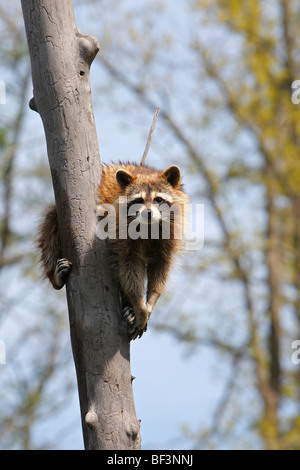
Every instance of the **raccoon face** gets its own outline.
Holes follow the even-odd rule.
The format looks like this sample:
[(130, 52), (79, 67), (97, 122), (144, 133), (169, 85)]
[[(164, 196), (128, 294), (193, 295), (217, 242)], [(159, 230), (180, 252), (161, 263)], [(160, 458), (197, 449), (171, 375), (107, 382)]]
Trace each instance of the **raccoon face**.
[(134, 217), (137, 221), (142, 224), (152, 224), (161, 222), (163, 218), (163, 212), (168, 210), (173, 201), (172, 197), (169, 194), (158, 191), (152, 191), (151, 188), (147, 191), (143, 191), (136, 193), (130, 194), (127, 200), (128, 214), (128, 218), (132, 220)]
[(121, 169), (116, 172), (116, 180), (125, 192), (127, 199), (127, 214), (128, 220), (135, 220), (142, 224), (152, 224), (159, 223), (166, 218), (163, 213), (169, 214), (169, 208), (173, 203), (173, 198), (171, 193), (172, 188), (178, 186), (180, 179), (180, 172), (179, 168), (175, 166), (171, 166), (159, 175), (154, 178), (144, 176), (133, 176), (128, 171)]

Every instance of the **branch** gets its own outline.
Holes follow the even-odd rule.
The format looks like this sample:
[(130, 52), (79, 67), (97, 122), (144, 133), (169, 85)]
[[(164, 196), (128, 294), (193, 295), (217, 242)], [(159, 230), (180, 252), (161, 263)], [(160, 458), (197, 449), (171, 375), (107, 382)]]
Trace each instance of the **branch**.
[(20, 86), (21, 91), (19, 97), (18, 110), (12, 126), (12, 132), (13, 132), (11, 140), (12, 144), (2, 154), (2, 161), (4, 161), (4, 173), (3, 177), (4, 193), (4, 212), (2, 220), (0, 254), (0, 269), (6, 264), (7, 260), (5, 257), (5, 250), (9, 242), (9, 238), (11, 233), (10, 223), (11, 215), (12, 184), (12, 176), (13, 176), (15, 160), (18, 148), (19, 141), (19, 137), (21, 133), (25, 112), (25, 102), (27, 94), (27, 89), (29, 81), (29, 74), (27, 70), (21, 81)]
[(283, 39), (285, 47), (286, 53), (286, 61), (285, 66), (288, 74), (288, 78), (286, 81), (290, 87), (293, 81), (293, 80), (297, 78), (295, 75), (295, 67), (293, 55), (293, 40), (290, 33), (290, 28), (292, 15), (290, 1), (288, 0), (281, 0), (280, 3), (282, 14), (281, 16), (282, 20)]
[(160, 109), (159, 107), (156, 109), (152, 124), (149, 134), (147, 142), (142, 159), (140, 165), (143, 166), (145, 162), (150, 146), (156, 123)]
[(207, 74), (214, 79), (222, 91), (222, 95), (225, 99), (227, 103), (227, 107), (231, 110), (237, 121), (241, 123), (253, 136), (257, 144), (258, 149), (264, 160), (266, 165), (268, 165), (273, 176), (274, 176), (281, 186), (282, 190), (292, 196), (294, 195), (294, 192), (290, 186), (287, 175), (281, 170), (280, 172), (277, 168), (272, 154), (267, 147), (264, 141), (259, 128), (256, 125), (251, 118), (251, 114), (243, 113), (243, 108), (237, 100), (234, 94), (233, 94), (225, 80), (223, 80), (212, 62), (198, 45), (198, 51), (200, 54), (206, 69)]
[(233, 357), (231, 368), (232, 366), (231, 372), (224, 387), (223, 392), (215, 409), (213, 414), (212, 423), (209, 430), (208, 430), (196, 440), (194, 448), (197, 449), (206, 447), (209, 443), (209, 440), (216, 436), (220, 434), (220, 429), (222, 422), (223, 417), (225, 413), (227, 406), (230, 401), (235, 388), (237, 384), (237, 382), (239, 363), (242, 358), (239, 354)]

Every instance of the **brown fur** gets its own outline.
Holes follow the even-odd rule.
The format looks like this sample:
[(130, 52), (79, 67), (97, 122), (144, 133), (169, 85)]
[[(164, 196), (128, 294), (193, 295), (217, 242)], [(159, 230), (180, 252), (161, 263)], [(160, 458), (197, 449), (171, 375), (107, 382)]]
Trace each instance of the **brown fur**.
[(57, 217), (56, 208), (56, 204), (51, 204), (47, 207), (43, 221), (40, 225), (37, 240), (37, 246), (40, 251), (40, 257), (45, 277), (48, 277), (52, 284), (54, 288), (61, 288), (57, 285), (56, 285), (54, 276), (57, 260), (62, 258), (60, 246)]
[[(156, 239), (139, 239), (133, 240), (129, 238), (123, 239), (119, 238), (119, 229), (117, 225), (117, 238), (109, 240), (115, 276), (119, 284), (123, 307), (133, 311), (127, 315), (127, 321), (132, 324), (130, 334), (132, 339), (142, 335), (147, 327), (147, 323), (156, 302), (163, 291), (174, 256), (180, 249), (181, 241), (174, 238), (174, 223), (171, 227), (169, 239)], [(113, 204), (118, 215), (120, 196), (131, 196), (142, 191), (148, 194), (144, 203), (145, 208), (151, 207), (151, 194), (155, 192), (169, 194), (173, 201), (182, 208), (189, 201), (180, 182), (180, 173), (178, 167), (170, 167), (164, 171), (160, 171), (152, 167), (121, 163), (117, 164), (103, 165), (102, 178), (98, 191), (98, 201), (99, 205)], [(50, 280), (55, 288), (61, 288), (63, 283), (55, 271), (58, 259), (62, 256), (60, 249), (55, 205), (50, 205), (39, 230), (38, 245), (41, 252), (41, 259), (45, 274)], [(144, 284), (147, 277), (147, 301), (144, 297)], [(180, 225), (179, 229), (182, 229), (183, 221), (181, 217), (176, 223)]]

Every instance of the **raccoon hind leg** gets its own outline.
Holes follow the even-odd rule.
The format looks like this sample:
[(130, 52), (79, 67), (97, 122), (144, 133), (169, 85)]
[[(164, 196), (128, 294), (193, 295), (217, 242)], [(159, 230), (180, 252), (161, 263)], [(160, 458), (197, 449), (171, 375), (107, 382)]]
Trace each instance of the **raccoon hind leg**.
[(147, 288), (147, 300), (148, 318), (150, 318), (154, 307), (157, 301), (164, 290), (166, 282), (170, 268), (172, 259), (172, 254), (170, 249), (168, 250), (162, 250), (157, 252), (155, 257), (148, 263), (147, 270), (148, 285)]

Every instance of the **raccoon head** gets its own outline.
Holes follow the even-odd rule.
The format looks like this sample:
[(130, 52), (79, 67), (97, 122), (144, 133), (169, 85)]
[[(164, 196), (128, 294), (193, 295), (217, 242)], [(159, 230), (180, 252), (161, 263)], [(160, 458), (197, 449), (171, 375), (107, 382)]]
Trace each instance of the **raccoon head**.
[(142, 224), (153, 224), (161, 222), (164, 218), (164, 212), (169, 212), (169, 207), (173, 204), (172, 189), (178, 186), (181, 177), (179, 168), (176, 166), (170, 166), (160, 174), (152, 175), (133, 175), (125, 169), (119, 169), (116, 173), (116, 179), (118, 183), (125, 192), (127, 199), (127, 214), (128, 220), (135, 220)]

